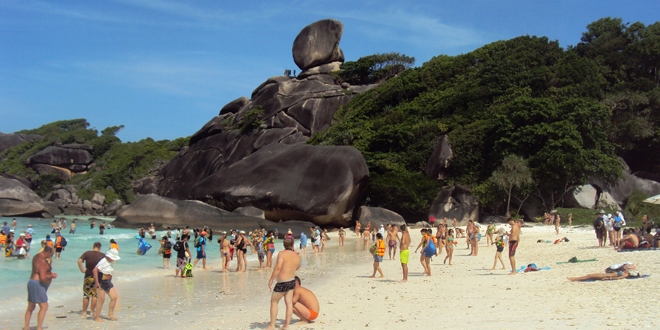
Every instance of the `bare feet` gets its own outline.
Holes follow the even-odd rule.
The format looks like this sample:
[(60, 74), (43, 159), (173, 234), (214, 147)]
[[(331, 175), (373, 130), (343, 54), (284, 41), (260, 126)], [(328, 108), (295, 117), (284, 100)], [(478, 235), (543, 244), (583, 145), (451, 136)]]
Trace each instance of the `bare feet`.
[(406, 281), (408, 280), (402, 280), (399, 282), (404, 283), (408, 282)]
[(518, 273), (515, 271), (513, 271), (508, 274), (510, 275), (515, 275)]
[(275, 327), (272, 325), (270, 325), (266, 328), (264, 329), (268, 330), (275, 330)]
[(380, 275), (382, 276), (379, 276), (379, 278), (384, 278), (384, 275)]
[(375, 276), (373, 275), (368, 278), (375, 278)]
[(104, 320), (99, 317), (98, 317), (93, 320), (96, 322), (105, 322), (105, 320)]
[(107, 319), (109, 320), (116, 321), (119, 319), (113, 315), (108, 315)]
[(493, 268), (489, 269), (491, 270), (495, 270), (494, 266)]
[(503, 267), (502, 266), (501, 270), (505, 270), (507, 268)]

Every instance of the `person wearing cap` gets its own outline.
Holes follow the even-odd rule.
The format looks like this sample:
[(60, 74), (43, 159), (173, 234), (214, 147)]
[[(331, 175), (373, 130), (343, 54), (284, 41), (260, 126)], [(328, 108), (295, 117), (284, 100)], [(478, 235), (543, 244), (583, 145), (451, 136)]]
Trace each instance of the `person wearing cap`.
[(26, 234), (31, 234), (29, 235), (34, 236), (35, 234), (34, 228), (33, 230), (31, 223), (30, 225), (29, 223), (26, 230)]
[(97, 297), (96, 309), (93, 317), (96, 322), (103, 322), (100, 316), (102, 307), (105, 299), (105, 294), (109, 295), (111, 300), (109, 306), (107, 319), (112, 320), (117, 320), (117, 318), (114, 314), (115, 307), (118, 299), (117, 293), (112, 282), (112, 279), (115, 271), (112, 265), (115, 262), (120, 259), (118, 250), (114, 249), (110, 249), (94, 268), (93, 273)]
[(26, 241), (25, 239), (26, 235), (25, 233), (21, 233), (18, 238), (15, 242), (15, 251), (18, 257), (24, 257), (29, 258), (29, 245)]
[(195, 260), (193, 263), (193, 268), (201, 258), (202, 261), (203, 269), (206, 270), (206, 238), (207, 232), (203, 230), (200, 234), (196, 248), (197, 255)]

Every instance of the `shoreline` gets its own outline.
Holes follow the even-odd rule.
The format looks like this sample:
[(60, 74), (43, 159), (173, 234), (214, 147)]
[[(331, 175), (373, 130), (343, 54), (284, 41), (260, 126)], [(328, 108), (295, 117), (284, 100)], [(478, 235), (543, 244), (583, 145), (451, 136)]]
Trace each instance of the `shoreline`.
[[(423, 276), (418, 254), (411, 249), (409, 281), (401, 284), (401, 269), (397, 254), (394, 260), (388, 260), (387, 252), (381, 266), (385, 274), (384, 279), (370, 279), (372, 259), (368, 252), (356, 248), (358, 240), (352, 231), (347, 231), (346, 246), (342, 252), (337, 245), (337, 233), (333, 232), (324, 253), (307, 253), (299, 272), (304, 286), (315, 292), (321, 305), (319, 318), (311, 324), (298, 325), (295, 316), (291, 327), (301, 329), (354, 329), (368, 327), (398, 328), (437, 322), (437, 316), (447, 316), (452, 325), (466, 328), (487, 327), (505, 328), (520, 327), (543, 328), (559, 327), (592, 328), (599, 326), (614, 326), (626, 328), (627, 320), (634, 319), (636, 325), (645, 325), (651, 328), (660, 327), (660, 321), (656, 319), (655, 299), (652, 295), (660, 286), (659, 276), (660, 264), (657, 251), (618, 253), (610, 248), (597, 248), (593, 230), (576, 228), (556, 235), (552, 226), (524, 227), (516, 258), (519, 266), (533, 262), (540, 267), (549, 266), (552, 270), (506, 276), (510, 269), (507, 256), (503, 255), (507, 270), (491, 270), (495, 248), (485, 245), (485, 237), (480, 243), (479, 256), (468, 257), (464, 239), (459, 237), (452, 266), (442, 264), (445, 253), (431, 261), (433, 277)], [(270, 293), (265, 285), (272, 270), (255, 271), (256, 262), (250, 262), (248, 273), (218, 273), (219, 260), (212, 259), (207, 264), (215, 269), (204, 271), (195, 268), (192, 279), (173, 278), (174, 269), (163, 270), (164, 274), (131, 282), (122, 282), (120, 277), (128, 275), (118, 271), (116, 287), (120, 296), (117, 312), (120, 321), (99, 324), (69, 312), (80, 310), (81, 300), (52, 301), (44, 325), (58, 329), (88, 328), (121, 329), (137, 329), (147, 324), (151, 327), (193, 326), (203, 329), (257, 329), (267, 326)], [(652, 274), (650, 278), (635, 280), (603, 281), (590, 283), (570, 282), (565, 277), (600, 272), (610, 264), (633, 261), (643, 273)], [(615, 296), (627, 292), (650, 293), (646, 303), (625, 304)], [(555, 264), (574, 256), (581, 260), (595, 258), (599, 261), (573, 264)], [(535, 242), (540, 239), (551, 240), (567, 236), (571, 241), (557, 244)], [(412, 247), (416, 247), (420, 240), (419, 229), (411, 229)], [(284, 317), (284, 305), (280, 302), (277, 326), (282, 324)], [(102, 314), (107, 313), (107, 300)]]

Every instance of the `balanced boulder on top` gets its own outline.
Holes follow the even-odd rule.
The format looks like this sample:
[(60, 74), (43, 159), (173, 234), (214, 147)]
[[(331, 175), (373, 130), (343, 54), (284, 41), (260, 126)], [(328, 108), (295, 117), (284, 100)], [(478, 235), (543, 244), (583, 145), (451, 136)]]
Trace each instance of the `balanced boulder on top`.
[(343, 27), (342, 23), (336, 20), (328, 19), (324, 19), (311, 24), (302, 29), (295, 39), (293, 45), (292, 50), (294, 61), (300, 69), (305, 70), (318, 66), (334, 62), (343, 62), (344, 58), (343, 51), (339, 48), (339, 44), (343, 31)]

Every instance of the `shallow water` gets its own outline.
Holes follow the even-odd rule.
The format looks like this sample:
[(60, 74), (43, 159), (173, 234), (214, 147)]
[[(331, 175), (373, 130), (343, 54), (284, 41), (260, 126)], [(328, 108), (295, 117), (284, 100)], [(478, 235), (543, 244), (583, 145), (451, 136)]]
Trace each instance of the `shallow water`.
[[(153, 247), (144, 255), (137, 255), (137, 230), (117, 228), (106, 229), (104, 235), (99, 234), (98, 226), (100, 221), (96, 221), (97, 228), (90, 229), (89, 217), (71, 217), (65, 217), (69, 226), (75, 218), (77, 229), (75, 234), (68, 234), (69, 228), (63, 230), (63, 236), (68, 240), (68, 245), (61, 254), (60, 259), (52, 259), (53, 271), (58, 274), (58, 278), (54, 280), (48, 291), (50, 301), (61, 301), (80, 296), (82, 281), (84, 276), (79, 270), (77, 263), (78, 258), (86, 251), (91, 250), (93, 243), (98, 241), (102, 243), (102, 252), (106, 252), (109, 248), (109, 239), (114, 239), (119, 245), (121, 258), (114, 267), (118, 273), (117, 283), (131, 282), (150, 277), (162, 275), (162, 257), (158, 254), (159, 240), (153, 240), (147, 235), (146, 239)], [(3, 293), (4, 306), (0, 312), (0, 320), (17, 311), (24, 312), (27, 296), (26, 287), (31, 271), (31, 263), (30, 259), (5, 258), (3, 254), (0, 258), (0, 282), (6, 288), (16, 288)], [(49, 235), (54, 239), (50, 225), (53, 219), (25, 218), (16, 217), (17, 222), (16, 237), (31, 224), (35, 232), (30, 253), (31, 258), (40, 248), (40, 241)], [(207, 249), (207, 259), (216, 260), (220, 259), (219, 247), (216, 242), (209, 242)], [(0, 217), (0, 223), (6, 221), (11, 225), (12, 218)], [(112, 218), (95, 217), (111, 224)], [(157, 238), (164, 236), (167, 231), (157, 231)], [(248, 261), (256, 261), (256, 255), (248, 255)], [(174, 267), (176, 263), (176, 254), (171, 261)], [(194, 248), (190, 242), (191, 251), (194, 255)]]

